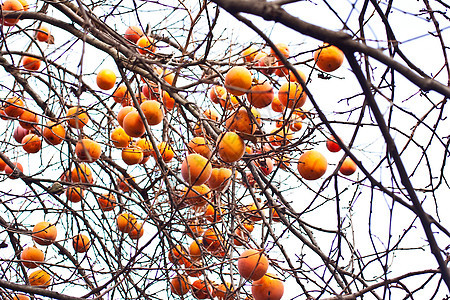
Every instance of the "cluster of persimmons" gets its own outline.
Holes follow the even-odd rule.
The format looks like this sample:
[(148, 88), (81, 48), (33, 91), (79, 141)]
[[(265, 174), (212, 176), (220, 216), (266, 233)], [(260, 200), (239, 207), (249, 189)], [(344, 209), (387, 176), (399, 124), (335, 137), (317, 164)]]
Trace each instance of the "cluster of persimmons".
[[(129, 166), (145, 165), (152, 157), (156, 164), (174, 166), (184, 182), (184, 188), (176, 204), (180, 207), (188, 207), (199, 217), (188, 225), (187, 232), (193, 239), (190, 245), (174, 244), (168, 253), (167, 259), (177, 267), (177, 274), (170, 279), (170, 288), (173, 294), (184, 295), (190, 292), (198, 299), (212, 298), (229, 299), (235, 297), (236, 289), (230, 281), (218, 284), (208, 278), (198, 279), (205, 274), (203, 256), (208, 255), (218, 259), (226, 257), (229, 246), (226, 237), (215, 228), (228, 210), (217, 199), (229, 189), (230, 183), (237, 180), (236, 166), (242, 161), (251, 162), (264, 176), (270, 176), (275, 166), (282, 170), (290, 167), (291, 159), (287, 150), (296, 132), (302, 129), (302, 122), (314, 115), (301, 109), (308, 99), (305, 89), (307, 78), (298, 68), (294, 73), (286, 67), (278, 55), (290, 59), (289, 47), (281, 43), (267, 53), (252, 45), (241, 53), (241, 62), (225, 72), (222, 84), (215, 84), (205, 91), (206, 97), (223, 111), (222, 117), (213, 109), (205, 109), (193, 129), (195, 135), (186, 146), (187, 154), (177, 153), (168, 139), (157, 144), (148, 132), (163, 122), (166, 114), (177, 108), (177, 100), (159, 84), (142, 77), (142, 88), (136, 92), (131, 90), (127, 84), (116, 85), (116, 75), (110, 68), (99, 71), (96, 78), (97, 87), (104, 91), (114, 90), (110, 95), (120, 108), (114, 117), (114, 127), (107, 142), (96, 141), (82, 134), (84, 126), (90, 126), (89, 112), (85, 107), (75, 106), (67, 108), (64, 117), (41, 122), (39, 113), (18, 96), (11, 97), (2, 102), (1, 119), (18, 122), (13, 136), (27, 154), (40, 153), (46, 143), (54, 148), (65, 142), (74, 144), (74, 167), (63, 174), (60, 179), (65, 188), (65, 196), (72, 203), (82, 202), (90, 184), (94, 183), (92, 164), (101, 159), (108, 147), (120, 150), (122, 162)], [(244, 282), (252, 281), (251, 293), (254, 300), (281, 299), (284, 290), (283, 281), (275, 274), (267, 273), (271, 261), (264, 249), (251, 249), (249, 241), (254, 227), (264, 219), (262, 210), (264, 203), (243, 206), (236, 218), (233, 234), (233, 247), (245, 247), (237, 260), (237, 269)], [(297, 162), (298, 174), (306, 180), (317, 180), (325, 174), (328, 164), (325, 155), (314, 149), (302, 152)], [(314, 53), (315, 66), (325, 72), (331, 72), (341, 67), (345, 55), (335, 46), (325, 44)], [(151, 56), (157, 49), (154, 39), (148, 36), (137, 26), (130, 26), (123, 36), (143, 55)], [(144, 235), (144, 226), (132, 213), (125, 211), (115, 216), (118, 231), (128, 234), (135, 241)], [(32, 230), (33, 241), (41, 247), (51, 245), (57, 238), (55, 225), (42, 220)], [(36, 246), (24, 248), (19, 259), (26, 268), (35, 268), (45, 261), (44, 252)], [(0, 169), (12, 179), (20, 178), (26, 172), (18, 161), (7, 163), (0, 159)], [(96, 196), (99, 207), (103, 212), (112, 211), (118, 206), (114, 191)], [(28, 275), (30, 285), (47, 287), (52, 279), (43, 269)], [(74, 252), (83, 253), (89, 250), (92, 241), (85, 235), (79, 234), (72, 238)], [(133, 193), (134, 178), (116, 177), (119, 193)], [(22, 67), (29, 72), (39, 71), (41, 62), (37, 57), (22, 57)], [(155, 66), (153, 70), (167, 85), (174, 85), (175, 73)], [(341, 175), (349, 176), (356, 171), (356, 164), (347, 157), (340, 166)], [(279, 119), (267, 121), (258, 110), (267, 108), (284, 115)], [(3, 10), (24, 10), (26, 6), (15, 0), (8, 0), (3, 3)], [(47, 43), (51, 36), (47, 26), (41, 26), (37, 31), (36, 40)], [(325, 144), (330, 152), (337, 152), (341, 150), (335, 137), (329, 137)], [(272, 83), (273, 74), (286, 81), (276, 91)], [(280, 217), (276, 208), (270, 208), (270, 219), (279, 223)], [(71, 139), (67, 134), (68, 129), (81, 133), (78, 140)], [(265, 122), (276, 125), (266, 134), (261, 126)], [(3, 18), (4, 26), (13, 26), (19, 20)], [(207, 125), (218, 128), (219, 132), (214, 139)], [(256, 187), (250, 171), (247, 175), (248, 186)], [(259, 159), (250, 160), (253, 156)]]

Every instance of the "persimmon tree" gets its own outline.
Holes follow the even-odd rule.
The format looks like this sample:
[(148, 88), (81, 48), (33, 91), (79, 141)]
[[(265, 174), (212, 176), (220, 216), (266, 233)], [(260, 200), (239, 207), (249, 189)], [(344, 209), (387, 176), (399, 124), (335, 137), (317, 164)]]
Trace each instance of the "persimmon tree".
[(1, 11), (1, 23), (0, 218), (0, 294), (3, 299), (186, 299), (358, 299), (413, 298), (448, 299), (450, 276), (447, 266), (449, 242), (447, 157), (449, 141), (446, 101), (450, 94), (450, 67), (448, 61), (448, 4), (440, 0), (409, 3), (389, 1), (251, 1), (247, 0), (179, 1), (103, 1), (89, 2), (4, 0)]

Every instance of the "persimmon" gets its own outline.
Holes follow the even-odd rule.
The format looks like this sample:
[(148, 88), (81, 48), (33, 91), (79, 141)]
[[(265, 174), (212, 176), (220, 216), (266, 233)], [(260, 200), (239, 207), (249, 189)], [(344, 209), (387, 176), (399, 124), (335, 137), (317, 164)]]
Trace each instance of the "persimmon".
[(72, 245), (76, 253), (83, 253), (87, 252), (90, 247), (91, 243), (89, 237), (83, 234), (78, 234), (72, 238)]
[(284, 107), (293, 108), (298, 108), (302, 107), (305, 103), (307, 98), (307, 94), (303, 91), (303, 87), (297, 82), (288, 82), (283, 84), (280, 88), (278, 92), (278, 97), (281, 103)]
[(200, 238), (199, 237), (198, 242), (194, 240), (190, 245), (188, 251), (189, 251), (189, 255), (192, 261), (196, 261), (200, 259), (202, 255), (202, 252), (200, 246), (202, 243), (202, 239)]
[(251, 108), (251, 116), (245, 107), (242, 107), (236, 111), (231, 115), (227, 119), (225, 124), (227, 129), (231, 131), (235, 131), (242, 132), (248, 134), (253, 134), (257, 128), (256, 124), (260, 122), (260, 115), (256, 108)]
[(268, 175), (272, 172), (274, 164), (272, 158), (268, 157), (264, 157), (266, 158), (261, 158), (256, 161), (256, 166), (261, 170), (263, 174)]
[(27, 1), (25, 0), (17, 0), (22, 4), (24, 11), (28, 11), (29, 7), (29, 5)]
[(343, 162), (339, 170), (342, 175), (349, 176), (353, 174), (356, 171), (357, 167), (356, 163), (349, 157), (346, 157)]
[(24, 56), (22, 60), (22, 65), (24, 68), (25, 69), (29, 71), (38, 71), (41, 65), (41, 60), (37, 58), (28, 56)]
[(187, 260), (186, 259), (186, 254), (184, 250), (181, 245), (175, 245), (168, 253), (168, 260), (172, 263), (176, 265), (184, 265)]
[(222, 218), (223, 209), (220, 209), (220, 210), (216, 208), (210, 204), (208, 204), (205, 211), (204, 216), (206, 219), (207, 220), (211, 222), (220, 222)]
[(284, 107), (282, 103), (280, 101), (278, 97), (279, 96), (274, 96), (274, 99), (272, 100), (271, 107), (274, 112), (282, 113), (284, 111)]
[(274, 73), (277, 69), (277, 60), (274, 56), (270, 55), (271, 56), (266, 55), (257, 60), (255, 66), (261, 68), (258, 68), (258, 71), (268, 76)]
[(136, 44), (140, 37), (142, 37), (144, 34), (143, 30), (138, 26), (129, 26), (126, 30), (124, 36), (126, 39)]
[(170, 282), (170, 288), (172, 292), (173, 293), (181, 296), (187, 294), (190, 288), (188, 279), (184, 276), (180, 275), (177, 275), (171, 279)]
[(185, 190), (184, 199), (186, 203), (192, 206), (196, 207), (200, 207), (204, 206), (207, 202), (207, 200), (211, 198), (211, 193), (210, 188), (205, 184), (201, 184), (203, 185), (193, 186), (189, 188), (186, 187)]
[(70, 180), (75, 183), (81, 182), (82, 183), (93, 183), (93, 176), (92, 171), (86, 164), (82, 163), (81, 163), (75, 166), (74, 166), (74, 167), (70, 173)]
[(114, 72), (112, 70), (108, 69), (103, 69), (98, 72), (96, 79), (96, 82), (98, 87), (103, 90), (109, 90), (113, 88), (115, 84), (116, 80), (116, 76)]
[(170, 85), (173, 85), (174, 77), (175, 79), (175, 74), (168, 70), (164, 68), (164, 69), (159, 67), (155, 67), (155, 69), (156, 73)]
[(15, 175), (19, 172), (22, 173), (23, 173), (23, 167), (20, 163), (16, 162), (12, 162), (13, 166), (14, 164), (14, 169), (12, 168), (8, 165), (5, 166), (5, 171), (4, 169), (5, 174), (9, 176), (10, 179), (18, 179), (19, 177)]
[(76, 187), (74, 186), (72, 187), (68, 187), (66, 190), (65, 195), (66, 193), (66, 198), (73, 203), (76, 203), (81, 201), (84, 197), (84, 189), (80, 187)]
[(167, 111), (172, 111), (175, 106), (175, 102), (174, 98), (171, 97), (168, 92), (164, 91), (162, 93), (162, 101), (166, 112)]
[(202, 235), (204, 231), (203, 225), (198, 223), (199, 222), (190, 222), (188, 223), (189, 231), (187, 228), (186, 232), (189, 237), (194, 238), (194, 236), (195, 234), (195, 237), (200, 238)]
[(137, 49), (140, 54), (143, 54), (154, 53), (156, 49), (153, 38), (146, 36), (141, 36), (137, 42), (136, 43), (140, 48)]
[(206, 230), (205, 230), (202, 237), (202, 243), (206, 250), (210, 252), (215, 252), (222, 248), (221, 244), (223, 240), (222, 236), (218, 234), (214, 228), (210, 228)]
[(206, 109), (203, 113), (203, 115), (207, 117), (209, 119), (214, 121), (218, 121), (219, 120), (219, 116), (218, 115), (214, 110), (210, 109)]
[(24, 10), (24, 8), (20, 1), (16, 0), (4, 0), (1, 6), (3, 17), (2, 21), (3, 25), (8, 26), (13, 26), (19, 22), (19, 17), (11, 18), (6, 18), (7, 14), (8, 16), (8, 11), (20, 11)]
[(198, 277), (202, 276), (203, 272), (202, 269), (203, 265), (202, 261), (197, 261), (191, 262), (190, 260), (186, 260), (185, 266), (185, 270), (189, 277)]
[(34, 128), (38, 123), (39, 122), (39, 118), (37, 114), (33, 112), (25, 109), (19, 117), (19, 123), (22, 128), (30, 130)]
[(48, 27), (44, 25), (41, 25), (37, 30), (36, 35), (36, 39), (41, 42), (47, 42), (50, 38), (50, 31)]
[(129, 182), (129, 180), (131, 180), (135, 182), (135, 178), (133, 177), (129, 177), (125, 178), (121, 175), (119, 175), (119, 176), (117, 179), (117, 184), (119, 189), (124, 192), (129, 192), (132, 188), (132, 187)]
[(272, 216), (272, 220), (275, 222), (279, 222), (281, 221), (280, 217), (278, 213), (275, 209), (276, 208), (272, 208), (271, 211)]
[(206, 158), (210, 158), (212, 154), (212, 152), (208, 142), (207, 141), (204, 137), (194, 137), (188, 144), (187, 146), (190, 153), (197, 153), (205, 157)]
[(135, 107), (131, 106), (123, 106), (119, 111), (117, 115), (117, 119), (119, 123), (119, 124), (123, 129), (123, 121), (126, 115), (131, 112), (133, 111), (137, 111)]
[(145, 126), (143, 121), (137, 110), (133, 110), (126, 114), (123, 120), (123, 124), (122, 126), (126, 133), (131, 137), (141, 137), (145, 132)]
[[(289, 47), (284, 43), (277, 43), (275, 46), (281, 53), (285, 58), (288, 58), (290, 55)], [(273, 48), (271, 48), (270, 51), (271, 55), (275, 56), (278, 60), (279, 59)]]
[(222, 167), (220, 168), (213, 168), (211, 174), (211, 175), (207, 183), (209, 187), (213, 190), (218, 191), (225, 191), (228, 187), (231, 181), (232, 175), (232, 170), (228, 168)]
[(133, 224), (137, 222), (137, 221), (134, 215), (130, 213), (122, 213), (117, 217), (116, 221), (117, 225), (119, 231), (124, 233), (128, 233), (132, 230), (133, 226)]
[(141, 223), (135, 222), (137, 223), (133, 223), (133, 225), (131, 231), (128, 233), (130, 238), (134, 240), (137, 240), (143, 236), (144, 232), (143, 224)]
[(7, 166), (5, 161), (1, 158), (0, 159), (0, 171), (4, 171), (6, 167)]
[(125, 130), (122, 127), (118, 126), (112, 131), (110, 137), (111, 141), (115, 147), (119, 148), (123, 148), (127, 147), (132, 140), (132, 138), (126, 134)]
[[(296, 82), (300, 83), (300, 82), (291, 70), (290, 70), (288, 74), (288, 78), (290, 82)], [(306, 83), (307, 79), (306, 76), (301, 70), (297, 69), (296, 70), (298, 74), (299, 74), (301, 79)]]
[(262, 215), (261, 217), (262, 212), (256, 205), (254, 202), (253, 204), (252, 204), (245, 206), (244, 211), (244, 215), (245, 215), (247, 219), (249, 219), (254, 222), (257, 222), (262, 220)]
[(267, 257), (263, 253), (263, 252), (258, 250), (252, 249), (248, 249), (243, 252), (238, 259), (238, 268), (239, 274), (243, 277), (248, 280), (258, 280), (262, 278), (266, 274), (269, 264)]
[(327, 139), (326, 144), (326, 146), (329, 151), (332, 152), (338, 152), (342, 149), (341, 148), (336, 141), (336, 139), (332, 136), (331, 136)]
[(314, 52), (314, 59), (318, 68), (326, 72), (331, 72), (337, 70), (343, 63), (345, 55), (340, 49), (335, 46), (324, 43), (323, 46), (318, 49)]
[(61, 143), (65, 137), (66, 133), (66, 131), (62, 124), (57, 123), (52, 121), (48, 121), (42, 133), (43, 136), (45, 141), (49, 144), (53, 145), (57, 145)]
[[(163, 141), (157, 145), (157, 148), (162, 157), (163, 161), (167, 163), (171, 161), (174, 156), (174, 152), (171, 146), (168, 142)], [(152, 154), (156, 160), (156, 154), (153, 150)]]
[(219, 104), (221, 99), (224, 100), (228, 99), (227, 98), (227, 92), (226, 88), (222, 86), (215, 85), (211, 87), (208, 94), (209, 97), (213, 103)]
[(272, 102), (274, 98), (274, 95), (273, 88), (269, 81), (263, 81), (265, 82), (255, 84), (252, 86), (249, 92), (247, 92), (247, 99), (249, 100), (250, 104), (257, 108), (263, 108), (269, 106)]
[(24, 104), (23, 100), (17, 97), (12, 97), (7, 99), (4, 107), (4, 111), (7, 116), (15, 118), (20, 116), (24, 111), (23, 106), (24, 108)]
[(253, 59), (253, 62), (257, 62), (262, 58), (268, 56), (268, 54), (263, 51), (258, 51), (255, 55)]
[(33, 246), (34, 247), (28, 247), (23, 249), (21, 253), (20, 259), (22, 260), (22, 264), (26, 267), (32, 269), (37, 267), (40, 263), (44, 262), (45, 257), (43, 252), (39, 249)]
[(76, 106), (69, 108), (66, 115), (67, 121), (69, 126), (76, 129), (80, 129), (84, 127), (89, 121), (89, 118), (87, 114), (84, 109), (83, 109), (79, 107)]
[(159, 90), (158, 85), (155, 83), (146, 81), (144, 85), (142, 86), (141, 90), (142, 92), (145, 96), (146, 97), (151, 100), (158, 100)]
[(50, 285), (52, 277), (46, 271), (42, 270), (38, 270), (33, 272), (28, 276), (30, 286), (35, 286), (41, 288), (46, 288)]
[(152, 126), (155, 125), (159, 124), (163, 119), (164, 118), (164, 114), (163, 107), (161, 103), (155, 100), (147, 100), (143, 102), (142, 102), (140, 106), (141, 109), (143, 113), (146, 118), (148, 125)]
[(7, 120), (9, 119), (6, 114), (4, 109), (1, 107), (0, 108), (0, 119), (3, 120)]
[(13, 300), (30, 300), (30, 297), (27, 296), (22, 294), (15, 294), (14, 298), (13, 296), (12, 299)]
[(36, 153), (40, 151), (42, 147), (42, 143), (40, 138), (37, 134), (31, 133), (27, 135), (22, 139), (22, 148), (28, 153)]
[(309, 180), (314, 180), (318, 179), (326, 173), (327, 167), (327, 160), (319, 151), (315, 150), (309, 150), (301, 155), (298, 162), (297, 168), (300, 174), (304, 179)]
[(33, 241), (40, 245), (51, 245), (56, 239), (57, 235), (57, 231), (56, 226), (48, 222), (44, 221), (37, 223), (34, 227), (32, 231), (32, 235)]
[(240, 96), (245, 94), (250, 88), (252, 84), (252, 76), (249, 70), (242, 66), (235, 66), (230, 69), (225, 76), (225, 87), (228, 92), (236, 96)]
[(258, 48), (257, 48), (253, 45), (250, 46), (241, 52), (241, 57), (243, 57), (246, 63), (247, 62), (251, 62), (253, 61), (255, 57), (258, 52)]
[(243, 155), (245, 151), (245, 144), (243, 140), (237, 133), (233, 132), (227, 132), (220, 135), (217, 140), (217, 151), (221, 159), (226, 162), (230, 163), (238, 161)]
[(122, 107), (129, 106), (131, 105), (131, 96), (128, 91), (127, 86), (123, 84), (122, 84), (117, 87), (117, 88), (113, 93), (112, 97), (113, 95), (114, 102), (118, 103), (122, 105)]
[(238, 97), (234, 95), (227, 94), (227, 97), (225, 98), (219, 98), (219, 103), (224, 110), (232, 110), (238, 107), (240, 103)]
[(198, 299), (206, 299), (211, 297), (212, 295), (212, 288), (210, 284), (209, 285), (207, 281), (198, 279), (199, 280), (197, 280), (193, 282), (191, 287), (193, 296)]
[(111, 193), (105, 193), (97, 197), (97, 199), (98, 203), (102, 211), (113, 211), (116, 205), (116, 200), (115, 196)]
[(233, 288), (231, 284), (232, 283), (226, 282), (214, 287), (213, 294), (214, 296), (218, 298), (218, 300), (233, 299), (234, 299), (232, 295), (234, 295), (233, 292)]
[(141, 148), (143, 152), (144, 158), (148, 157), (151, 155), (155, 155), (153, 147), (151, 141), (148, 137), (139, 138), (135, 145), (140, 148)]
[(284, 291), (284, 285), (282, 281), (274, 274), (266, 273), (260, 280), (253, 281), (251, 290), (254, 300), (279, 300), (282, 298)]
[(96, 160), (100, 158), (102, 152), (100, 144), (97, 142), (87, 138), (83, 138), (77, 142), (75, 149), (75, 152), (79, 160), (83, 162), (87, 162), (91, 163), (96, 161)]
[(283, 127), (281, 128), (276, 128), (272, 130), (268, 138), (271, 143), (271, 145), (276, 146), (283, 146), (288, 144), (293, 137), (293, 135), (292, 131), (288, 128), (287, 129)]
[(200, 185), (206, 182), (210, 178), (212, 170), (212, 166), (210, 162), (204, 157), (198, 154), (194, 153), (195, 154), (189, 154), (185, 159), (182, 164), (181, 169), (181, 173), (184, 180), (190, 185)]

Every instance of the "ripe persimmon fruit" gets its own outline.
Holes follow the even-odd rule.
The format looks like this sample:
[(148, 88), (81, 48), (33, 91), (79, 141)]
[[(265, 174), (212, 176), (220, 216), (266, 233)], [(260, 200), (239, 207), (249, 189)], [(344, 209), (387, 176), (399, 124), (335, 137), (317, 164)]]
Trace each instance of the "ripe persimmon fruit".
[(282, 281), (274, 274), (266, 273), (260, 280), (253, 281), (251, 290), (254, 300), (280, 300), (284, 293), (284, 285)]
[(337, 70), (343, 63), (345, 55), (340, 49), (335, 46), (324, 43), (323, 46), (318, 49), (314, 52), (314, 59), (318, 68), (326, 72), (331, 72)]
[(315, 150), (309, 150), (301, 155), (299, 159), (297, 167), (300, 174), (304, 179), (309, 180), (314, 180), (318, 179), (326, 173), (327, 167), (327, 160), (319, 151)]
[(44, 221), (37, 223), (34, 227), (32, 231), (32, 235), (33, 241), (40, 245), (51, 245), (56, 239), (57, 235), (57, 231), (56, 227), (52, 224), (48, 222)]
[(22, 148), (28, 153), (36, 153), (40, 151), (42, 147), (42, 143), (40, 138), (37, 134), (31, 133), (27, 135), (22, 139)]
[(132, 138), (126, 134), (126, 133), (122, 127), (118, 126), (112, 131), (110, 135), (110, 139), (114, 146), (118, 148), (122, 148), (127, 147), (132, 140)]
[(255, 84), (252, 86), (249, 92), (247, 92), (247, 99), (249, 100), (250, 104), (257, 108), (263, 108), (269, 106), (272, 102), (274, 98), (274, 95), (273, 88), (269, 81), (263, 81), (265, 82)]
[(37, 30), (36, 35), (36, 39), (41, 42), (47, 42), (50, 38), (50, 31), (48, 27), (44, 25), (41, 25)]
[(39, 249), (33, 246), (31, 247), (27, 247), (22, 250), (20, 258), (22, 260), (22, 264), (26, 267), (32, 269), (38, 267), (39, 264), (43, 262), (45, 257), (43, 252)]
[(206, 182), (210, 178), (212, 170), (212, 166), (210, 162), (204, 157), (197, 153), (193, 153), (188, 155), (182, 163), (181, 172), (183, 179), (190, 185), (200, 185)]
[(83, 109), (79, 107), (76, 106), (69, 108), (66, 115), (67, 121), (69, 126), (76, 129), (80, 129), (84, 127), (89, 121), (89, 118), (87, 114), (84, 109)]
[(240, 96), (245, 94), (251, 87), (252, 83), (252, 76), (249, 70), (242, 66), (235, 66), (230, 69), (225, 76), (225, 87), (228, 92), (236, 96)]
[(6, 0), (2, 2), (1, 8), (3, 17), (2, 22), (3, 25), (8, 26), (13, 26), (19, 22), (19, 17), (13, 18), (6, 18), (7, 14), (8, 16), (8, 11), (20, 11), (24, 10), (24, 8), (20, 1), (16, 0)]
[(62, 124), (58, 124), (58, 123), (52, 121), (48, 121), (42, 133), (43, 136), (45, 141), (49, 144), (53, 145), (57, 145), (61, 143), (65, 137), (66, 133), (66, 131)]
[(46, 288), (50, 285), (52, 277), (46, 271), (42, 270), (38, 270), (33, 272), (28, 276), (30, 286), (35, 286), (41, 288)]
[(23, 100), (17, 97), (7, 98), (4, 108), (4, 111), (6, 115), (14, 118), (16, 117), (20, 117), (20, 116), (24, 111), (23, 106), (24, 108), (24, 104)]
[(24, 56), (22, 60), (22, 64), (24, 68), (25, 69), (29, 71), (38, 71), (41, 65), (41, 60), (37, 58), (28, 56)]
[(39, 122), (39, 118), (37, 114), (29, 110), (25, 109), (24, 109), (22, 113), (19, 117), (19, 123), (22, 128), (30, 130), (34, 128), (38, 123)]
[(80, 188), (82, 187), (71, 186), (66, 189), (66, 198), (70, 201), (74, 203), (80, 202), (84, 197), (84, 189)]
[(353, 174), (356, 171), (357, 167), (356, 163), (349, 157), (346, 157), (343, 162), (339, 170), (342, 175), (349, 176)]
[(108, 69), (103, 69), (98, 72), (96, 79), (96, 82), (98, 87), (103, 90), (109, 90), (113, 88), (115, 84), (116, 80), (116, 76), (114, 72), (112, 70)]
[(268, 269), (269, 263), (267, 258), (262, 251), (257, 250), (253, 249), (248, 249), (243, 252), (238, 259), (238, 268), (239, 274), (243, 277), (248, 280), (258, 280), (262, 278), (266, 273)]
[(76, 253), (82, 253), (87, 252), (90, 247), (91, 243), (89, 237), (83, 234), (78, 234), (72, 238), (72, 245)]
[(244, 154), (245, 150), (245, 144), (243, 140), (237, 133), (233, 132), (227, 132), (220, 135), (217, 140), (217, 151), (221, 159), (226, 162), (229, 163), (235, 162), (242, 158)]
[(83, 138), (77, 142), (75, 149), (75, 152), (77, 156), (80, 161), (85, 162), (91, 163), (96, 161), (96, 160), (100, 158), (102, 152), (100, 144), (97, 142), (87, 138)]

